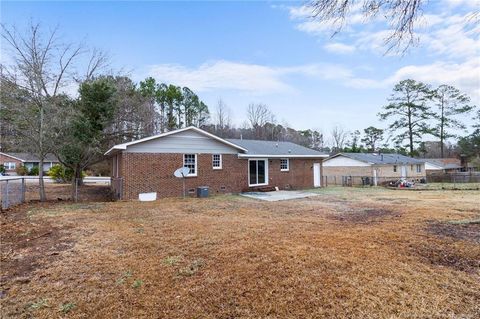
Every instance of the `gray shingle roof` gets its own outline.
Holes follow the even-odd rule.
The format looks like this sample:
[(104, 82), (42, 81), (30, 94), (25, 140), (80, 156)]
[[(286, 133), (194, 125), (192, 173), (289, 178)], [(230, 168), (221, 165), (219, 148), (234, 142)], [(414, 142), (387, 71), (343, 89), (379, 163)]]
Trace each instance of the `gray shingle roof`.
[(287, 157), (292, 156), (313, 156), (324, 157), (328, 155), (326, 154), (291, 142), (280, 142), (272, 141), (256, 140), (234, 139), (227, 139), (227, 141), (242, 147), (248, 150), (247, 155), (266, 155), (283, 156)]
[[(10, 155), (23, 160), (26, 162), (39, 162), (39, 158), (34, 154), (28, 153), (10, 152), (4, 154)], [(53, 154), (47, 154), (44, 160), (46, 162), (58, 162), (58, 161), (57, 157)]]
[(425, 159), (425, 161), (431, 163), (440, 167), (442, 167), (442, 169), (459, 169), (463, 167), (459, 164), (460, 162), (460, 160), (454, 159)]
[(399, 154), (390, 154), (368, 153), (341, 153), (338, 155), (341, 155), (360, 161), (368, 163), (377, 164), (421, 164), (425, 162), (425, 160), (421, 160), (413, 158)]

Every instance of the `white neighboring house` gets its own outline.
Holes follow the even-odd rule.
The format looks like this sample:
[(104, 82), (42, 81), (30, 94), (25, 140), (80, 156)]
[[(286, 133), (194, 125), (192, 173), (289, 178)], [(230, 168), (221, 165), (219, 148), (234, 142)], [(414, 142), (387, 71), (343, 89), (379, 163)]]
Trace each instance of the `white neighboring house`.
[[(0, 164), (4, 165), (7, 175), (16, 175), (16, 169), (20, 166), (25, 166), (29, 170), (36, 166), (38, 166), (40, 161), (36, 155), (29, 153), (24, 153), (12, 152), (6, 153), (0, 152)], [(47, 154), (44, 160), (43, 167), (43, 171), (46, 172), (53, 166), (56, 164), (59, 164), (57, 157), (52, 154)]]
[(334, 184), (341, 184), (346, 177), (353, 178), (353, 184), (360, 184), (363, 178), (369, 178), (375, 186), (379, 182), (403, 178), (413, 180), (419, 180), (424, 179), (426, 175), (425, 166), (425, 161), (398, 154), (364, 153), (339, 153), (328, 158), (323, 161), (323, 174), (327, 180), (327, 183)]

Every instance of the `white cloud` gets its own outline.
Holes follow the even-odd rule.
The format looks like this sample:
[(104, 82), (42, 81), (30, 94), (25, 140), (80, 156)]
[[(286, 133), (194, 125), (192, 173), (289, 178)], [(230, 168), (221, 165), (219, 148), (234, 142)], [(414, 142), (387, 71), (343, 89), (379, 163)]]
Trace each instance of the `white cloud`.
[(312, 64), (284, 67), (276, 67), (254, 64), (250, 64), (222, 60), (205, 63), (196, 68), (188, 68), (181, 65), (167, 64), (155, 65), (150, 67), (147, 76), (151, 76), (160, 81), (171, 83), (182, 86), (187, 86), (196, 91), (227, 90), (246, 91), (256, 94), (265, 94), (290, 91), (291, 92), (296, 90), (293, 86), (288, 83), (288, 77), (297, 75), (315, 77), (322, 79), (345, 79), (353, 76), (349, 69), (335, 64)]
[(336, 42), (338, 43), (329, 43), (325, 45), (324, 46), (325, 49), (330, 52), (334, 53), (345, 54), (349, 54), (354, 52), (355, 51), (355, 47), (350, 45), (342, 44), (344, 43), (340, 43)]
[(479, 8), (480, 6), (480, 0), (444, 0), (448, 7), (453, 8), (460, 6), (476, 8)]
[(453, 85), (466, 92), (475, 100), (480, 100), (480, 59), (476, 58), (460, 63), (435, 62), (431, 64), (423, 65), (419, 66), (413, 65), (403, 67), (396, 71), (394, 75), (385, 80), (386, 83), (391, 84), (397, 83), (399, 80), (410, 78), (427, 83), (436, 85), (447, 84)]

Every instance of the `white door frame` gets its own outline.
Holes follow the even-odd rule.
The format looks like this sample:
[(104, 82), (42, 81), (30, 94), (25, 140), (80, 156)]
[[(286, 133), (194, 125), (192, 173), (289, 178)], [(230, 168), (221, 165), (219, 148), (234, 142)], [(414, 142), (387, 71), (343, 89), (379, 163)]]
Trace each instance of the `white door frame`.
[(321, 163), (313, 163), (313, 171), (314, 187), (321, 187)]
[(401, 178), (407, 178), (407, 167), (406, 165), (402, 165), (401, 168)]

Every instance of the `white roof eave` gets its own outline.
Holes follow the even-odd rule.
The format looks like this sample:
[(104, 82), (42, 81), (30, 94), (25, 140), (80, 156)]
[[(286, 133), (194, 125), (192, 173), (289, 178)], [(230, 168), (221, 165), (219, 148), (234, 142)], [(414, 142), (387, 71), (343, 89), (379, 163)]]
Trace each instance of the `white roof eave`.
[(167, 136), (182, 132), (188, 130), (193, 130), (199, 133), (207, 136), (220, 142), (230, 146), (244, 152), (247, 152), (247, 149), (223, 139), (205, 131), (193, 126), (188, 127), (184, 128), (148, 137), (134, 141), (126, 143), (116, 145), (109, 149), (104, 155), (108, 156), (112, 154), (114, 150), (126, 150), (128, 146), (140, 143)]

